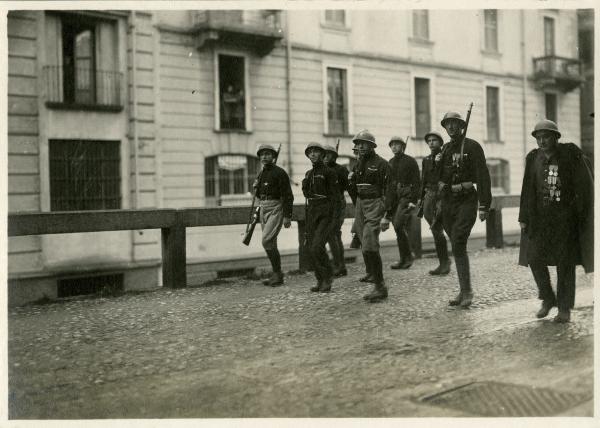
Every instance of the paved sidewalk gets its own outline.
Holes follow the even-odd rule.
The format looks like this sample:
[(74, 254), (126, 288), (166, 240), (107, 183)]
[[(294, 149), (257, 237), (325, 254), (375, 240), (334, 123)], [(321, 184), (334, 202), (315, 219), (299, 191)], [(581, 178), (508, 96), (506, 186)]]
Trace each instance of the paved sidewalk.
[(108, 298), (86, 299), (9, 309), (9, 415), (11, 419), (275, 417), (375, 417), (474, 416), (465, 409), (432, 406), (419, 398), (474, 381), (496, 381), (547, 388), (588, 397), (563, 415), (591, 416), (593, 412), (593, 276), (577, 270), (578, 291), (572, 324), (560, 325), (550, 322), (555, 310), (548, 319), (537, 320), (534, 315), (539, 305), (529, 269), (517, 266), (517, 248), (479, 251), (471, 255), (475, 302), (470, 310), (449, 308), (446, 301), (456, 293), (457, 281), (455, 270), (448, 277), (436, 278), (427, 274), (435, 259), (419, 259), (409, 271), (390, 271), (386, 265), (385, 275), (391, 292), (387, 302), (367, 305), (361, 298), (370, 288), (356, 280), (363, 270), (360, 264), (349, 265), (350, 276), (334, 282), (332, 294), (318, 294), (307, 291), (314, 281), (312, 274), (288, 276), (284, 287), (268, 288), (253, 280), (233, 280), (216, 285), (178, 290), (166, 290)]

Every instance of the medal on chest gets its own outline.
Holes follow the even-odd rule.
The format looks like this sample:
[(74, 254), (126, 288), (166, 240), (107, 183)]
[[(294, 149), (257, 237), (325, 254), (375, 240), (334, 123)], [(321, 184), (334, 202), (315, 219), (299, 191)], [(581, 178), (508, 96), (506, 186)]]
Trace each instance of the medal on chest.
[(549, 201), (556, 202), (560, 202), (561, 198), (561, 192), (560, 179), (558, 169), (558, 165), (551, 164), (546, 167), (546, 184), (548, 189), (549, 197)]

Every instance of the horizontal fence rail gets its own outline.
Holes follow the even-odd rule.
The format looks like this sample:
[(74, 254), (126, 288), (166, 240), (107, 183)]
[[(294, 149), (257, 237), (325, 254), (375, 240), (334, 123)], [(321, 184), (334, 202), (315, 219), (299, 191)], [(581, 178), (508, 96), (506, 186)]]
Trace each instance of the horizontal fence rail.
[[(163, 285), (172, 288), (181, 288), (186, 286), (186, 227), (199, 227), (244, 224), (249, 220), (249, 206), (234, 207), (163, 209), (105, 210), (57, 212), (13, 213), (8, 215), (8, 237), (34, 235), (128, 230), (161, 229)], [(499, 248), (503, 246), (502, 208), (519, 207), (519, 195), (494, 196), (486, 226), (486, 246)], [(298, 222), (299, 255), (301, 271), (308, 266), (307, 253), (304, 247), (305, 215), (305, 204), (295, 204), (293, 208), (292, 220)], [(410, 236), (417, 254), (420, 255), (421, 243), (420, 220), (415, 217), (411, 223)], [(345, 214), (346, 218), (354, 218), (354, 207), (348, 203)]]

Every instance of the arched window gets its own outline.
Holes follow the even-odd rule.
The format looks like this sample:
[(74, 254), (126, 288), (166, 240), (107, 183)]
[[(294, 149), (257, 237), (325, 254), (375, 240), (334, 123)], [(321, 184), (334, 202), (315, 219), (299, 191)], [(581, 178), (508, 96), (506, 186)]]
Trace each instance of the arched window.
[(261, 166), (260, 161), (256, 157), (243, 154), (223, 154), (205, 158), (205, 186), (206, 206), (213, 206), (222, 205), (222, 200), (224, 195), (246, 195), (251, 191), (252, 183), (259, 173)]
[(491, 188), (493, 193), (498, 194), (506, 193), (506, 194), (510, 193), (510, 186), (509, 163), (503, 159), (487, 158), (487, 165), (489, 170), (491, 181)]

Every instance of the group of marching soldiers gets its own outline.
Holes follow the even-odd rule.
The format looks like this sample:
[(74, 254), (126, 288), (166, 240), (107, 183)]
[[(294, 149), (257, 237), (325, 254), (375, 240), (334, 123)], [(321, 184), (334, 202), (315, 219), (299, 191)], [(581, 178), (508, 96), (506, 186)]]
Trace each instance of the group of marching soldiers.
[[(423, 136), (431, 153), (423, 159), (421, 173), (415, 159), (405, 153), (407, 141), (399, 137), (391, 137), (389, 146), (394, 156), (388, 162), (375, 152), (377, 146), (375, 136), (367, 130), (359, 131), (352, 140), (357, 161), (352, 171), (337, 163), (337, 148), (313, 142), (307, 145), (305, 153), (312, 165), (302, 181), (302, 191), (306, 201), (306, 246), (313, 265), (317, 282), (310, 290), (314, 292), (330, 292), (334, 278), (347, 275), (341, 229), (345, 217), (346, 191), (349, 195), (355, 208), (352, 247), (361, 247), (366, 273), (359, 281), (373, 284), (373, 289), (363, 297), (368, 302), (382, 301), (388, 297), (380, 251), (379, 234), (393, 224), (400, 258), (390, 269), (409, 269), (414, 261), (407, 231), (412, 215), (424, 216), (432, 232), (439, 265), (430, 271), (430, 275), (447, 275), (452, 269), (445, 234), (449, 237), (459, 284), (459, 292), (448, 304), (468, 309), (473, 300), (467, 241), (477, 218), (486, 221), (492, 201), (490, 176), (483, 149), (477, 141), (466, 137), (469, 115), (465, 121), (458, 112), (447, 112), (440, 123), (450, 138), (446, 144), (440, 132), (432, 131)], [(560, 133), (554, 122), (543, 120), (537, 124), (532, 134), (539, 147), (528, 154), (522, 193), (519, 219), (522, 231), (520, 264), (530, 265), (543, 304), (537, 316), (543, 319), (554, 305), (559, 307), (555, 321), (568, 322), (575, 295), (575, 264), (583, 264), (587, 272), (591, 271), (589, 240), (581, 236), (583, 225), (589, 228), (593, 220), (593, 176), (582, 151), (573, 144), (559, 144)], [(256, 197), (260, 200), (260, 220), (263, 232), (262, 243), (273, 268), (273, 275), (262, 283), (271, 286), (281, 286), (284, 282), (276, 238), (282, 226), (288, 228), (291, 224), (293, 197), (289, 178), (286, 172), (275, 164), (277, 152), (271, 145), (261, 145), (257, 153), (264, 168), (254, 184)], [(558, 266), (557, 294), (552, 290), (547, 266)], [(329, 259), (326, 249), (328, 243), (334, 260)]]

